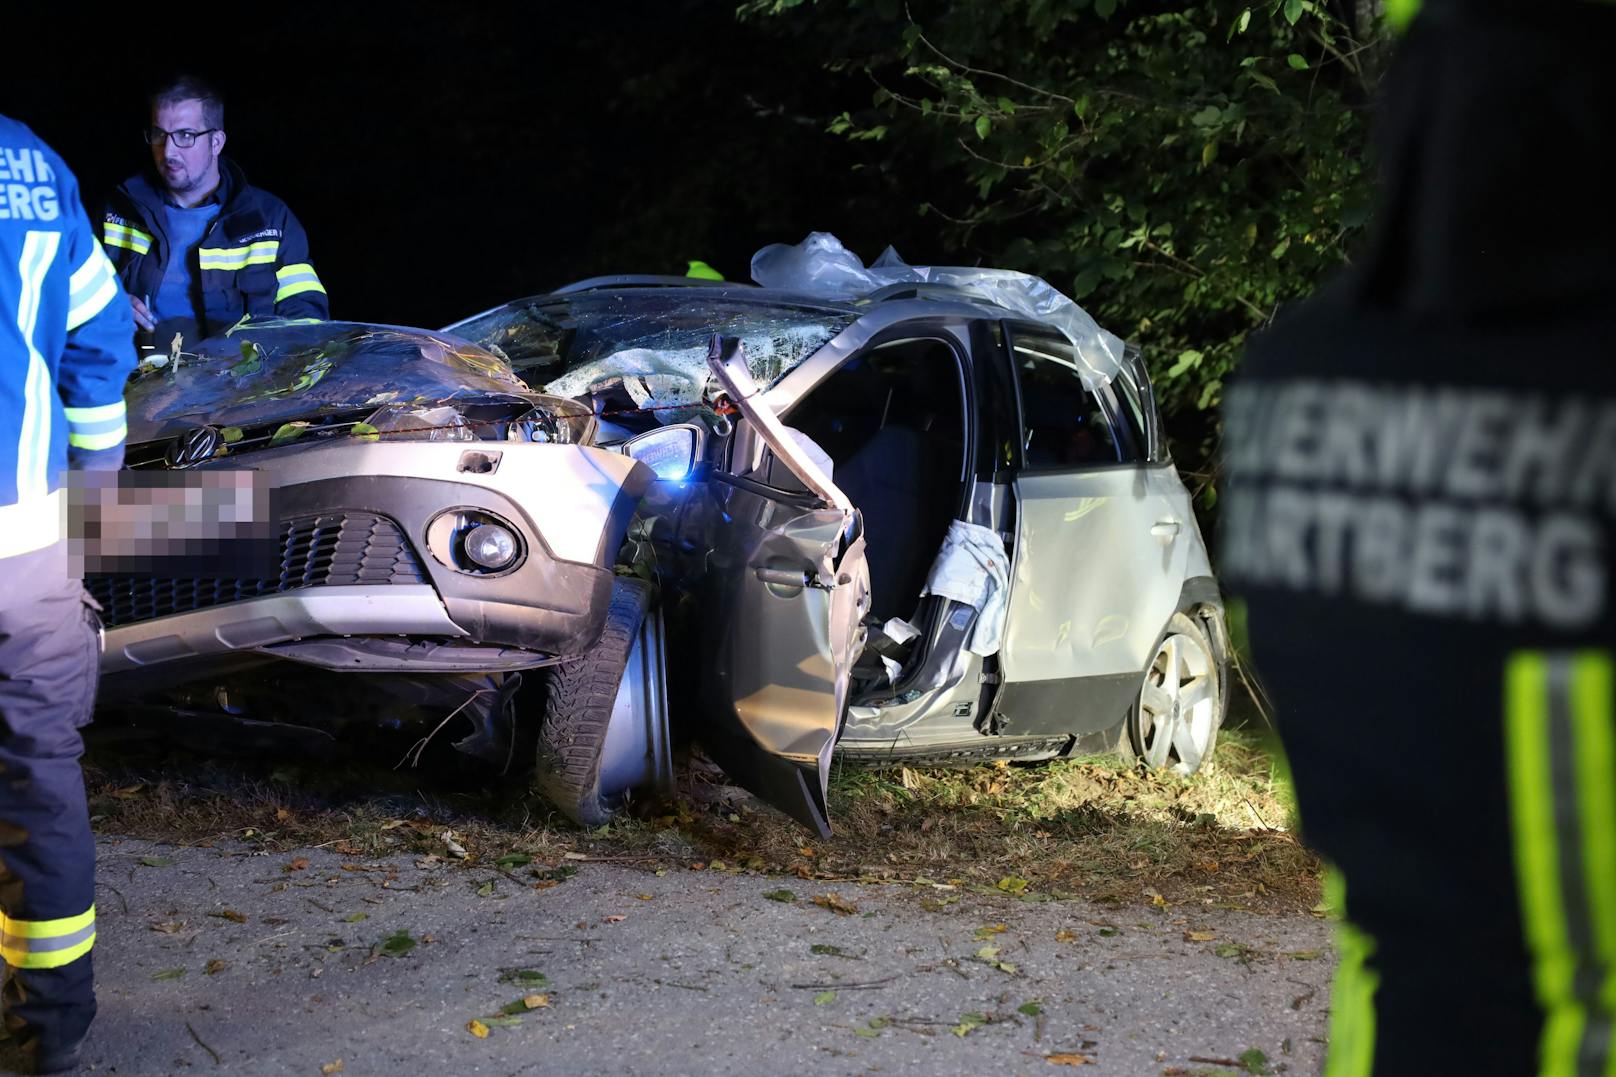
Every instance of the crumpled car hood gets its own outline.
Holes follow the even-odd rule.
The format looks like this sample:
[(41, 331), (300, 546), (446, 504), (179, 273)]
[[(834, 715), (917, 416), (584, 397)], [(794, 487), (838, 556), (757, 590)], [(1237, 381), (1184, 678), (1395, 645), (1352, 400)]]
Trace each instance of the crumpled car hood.
[(512, 373), (508, 364), (485, 349), (447, 334), (359, 323), (298, 321), (256, 322), (203, 342), (161, 367), (138, 374), (127, 390), (130, 445), (167, 437), (194, 425), (243, 426), (303, 419), (387, 404), (434, 404), (452, 400), (535, 399), (532, 391)]

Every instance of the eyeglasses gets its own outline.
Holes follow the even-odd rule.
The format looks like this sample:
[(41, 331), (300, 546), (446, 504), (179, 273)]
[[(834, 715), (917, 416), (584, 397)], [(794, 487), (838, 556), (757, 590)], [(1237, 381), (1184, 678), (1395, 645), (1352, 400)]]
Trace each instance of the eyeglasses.
[(189, 148), (193, 146), (197, 138), (203, 135), (209, 134), (220, 129), (207, 129), (199, 131), (184, 129), (173, 131), (167, 131), (159, 127), (154, 126), (144, 130), (142, 134), (146, 143), (152, 146), (162, 145), (166, 139), (171, 139), (175, 146), (182, 148)]

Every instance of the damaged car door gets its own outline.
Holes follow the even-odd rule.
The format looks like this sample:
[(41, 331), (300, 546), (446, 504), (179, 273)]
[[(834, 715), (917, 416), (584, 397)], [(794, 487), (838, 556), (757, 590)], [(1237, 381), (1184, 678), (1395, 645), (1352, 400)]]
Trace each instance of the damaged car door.
[(802, 483), (803, 491), (783, 491), (723, 470), (712, 475), (704, 548), (708, 560), (702, 604), (702, 688), (709, 750), (732, 779), (824, 836), (829, 834), (826, 798), (830, 760), (846, 703), (851, 669), (864, 644), (863, 619), (869, 608), (869, 580), (860, 513), (760, 398), (738, 339), (714, 336), (707, 363), (720, 388), (768, 451)]

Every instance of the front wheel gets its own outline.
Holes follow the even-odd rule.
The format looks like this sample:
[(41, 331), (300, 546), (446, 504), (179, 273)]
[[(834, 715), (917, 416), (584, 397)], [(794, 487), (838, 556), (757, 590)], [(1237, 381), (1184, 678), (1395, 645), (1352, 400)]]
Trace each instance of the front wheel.
[(565, 815), (579, 826), (592, 827), (606, 824), (631, 789), (671, 784), (671, 767), (663, 686), (663, 645), (660, 611), (651, 609), (651, 586), (635, 578), (617, 579), (606, 624), (599, 641), (588, 651), (555, 665), (550, 672), (536, 758), (535, 787)]
[(1203, 627), (1187, 615), (1177, 612), (1170, 620), (1145, 672), (1138, 699), (1130, 712), (1123, 747), (1153, 769), (1169, 769), (1184, 776), (1195, 773), (1211, 758), (1223, 717), (1222, 667)]

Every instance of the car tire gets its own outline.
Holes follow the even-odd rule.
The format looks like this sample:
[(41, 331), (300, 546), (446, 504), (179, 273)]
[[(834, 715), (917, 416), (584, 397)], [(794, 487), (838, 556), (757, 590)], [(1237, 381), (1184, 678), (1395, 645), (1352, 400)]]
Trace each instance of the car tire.
[(651, 584), (637, 578), (616, 578), (605, 626), (598, 641), (585, 653), (551, 666), (536, 753), (535, 788), (574, 823), (587, 828), (605, 824), (616, 811), (618, 791), (601, 791), (601, 764), (615, 703), (630, 654), (650, 606)]
[(1224, 716), (1226, 666), (1206, 627), (1185, 613), (1174, 613), (1160, 637), (1142, 679), (1140, 691), (1128, 715), (1118, 749), (1125, 758), (1153, 769), (1168, 769), (1182, 775), (1194, 774), (1211, 758)]

